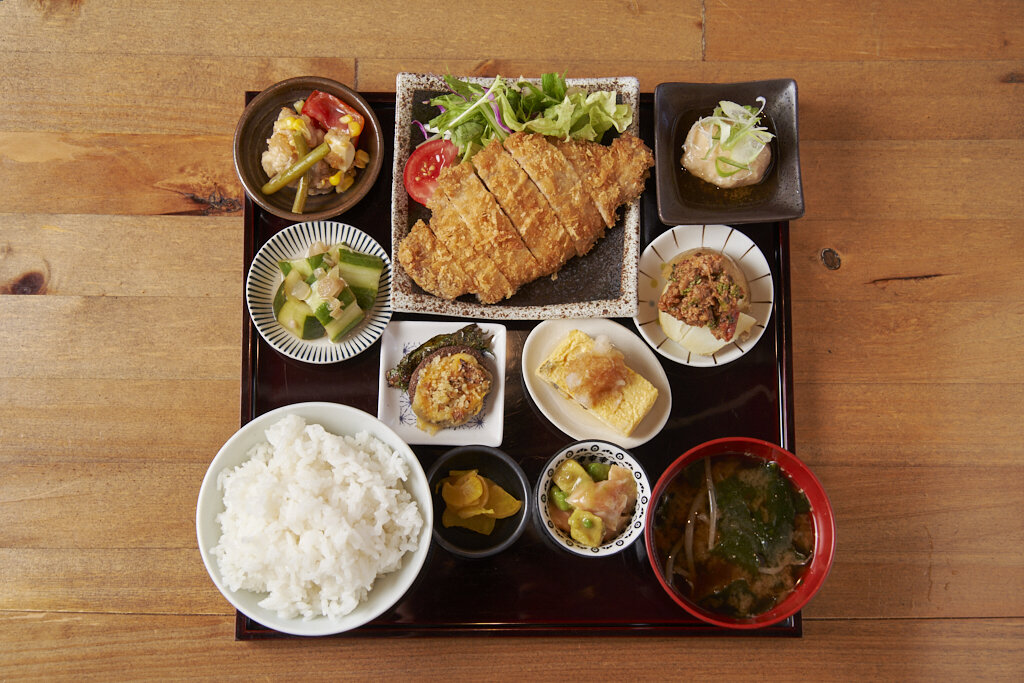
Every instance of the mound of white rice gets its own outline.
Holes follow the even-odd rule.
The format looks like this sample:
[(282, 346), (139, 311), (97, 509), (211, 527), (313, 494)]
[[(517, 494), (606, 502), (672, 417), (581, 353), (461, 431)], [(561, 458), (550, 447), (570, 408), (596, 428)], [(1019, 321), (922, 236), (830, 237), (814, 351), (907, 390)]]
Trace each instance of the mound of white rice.
[(289, 414), (266, 429), (267, 442), (253, 448), (246, 463), (218, 475), (218, 488), (223, 492), (225, 511), (217, 517), (223, 533), (213, 552), (221, 574), (230, 589), (269, 593), (259, 604), (285, 618), (300, 616), (307, 620), (322, 614), (336, 619), (349, 613), (365, 598), (377, 577), (400, 568), (405, 552), (416, 550), (423, 521), (416, 503), (403, 484), (407, 477), (405, 458), (365, 431), (353, 436), (334, 436), (316, 424), (307, 425), (301, 417)]

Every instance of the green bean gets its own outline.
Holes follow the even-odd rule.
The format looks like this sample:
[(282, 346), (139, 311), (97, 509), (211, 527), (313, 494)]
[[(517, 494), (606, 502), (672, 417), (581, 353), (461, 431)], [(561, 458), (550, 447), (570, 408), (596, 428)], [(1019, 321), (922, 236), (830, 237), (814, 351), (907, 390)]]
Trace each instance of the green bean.
[(303, 213), (308, 195), (309, 187), (309, 180), (308, 173), (302, 175), (299, 181), (292, 207), (292, 213), (299, 214)]
[(317, 163), (325, 157), (329, 151), (329, 145), (325, 142), (312, 150), (289, 168), (273, 177), (261, 188), (261, 192), (268, 195), (274, 193), (298, 179)]
[[(292, 212), (296, 214), (303, 213), (308, 195), (309, 187), (309, 172), (303, 174), (299, 181), (292, 207)], [(300, 159), (308, 154), (308, 146), (305, 138), (303, 134), (297, 131), (292, 131), (292, 140)]]
[(298, 156), (301, 158), (308, 154), (308, 146), (304, 135), (298, 131), (292, 131), (291, 136), (294, 147), (295, 146)]

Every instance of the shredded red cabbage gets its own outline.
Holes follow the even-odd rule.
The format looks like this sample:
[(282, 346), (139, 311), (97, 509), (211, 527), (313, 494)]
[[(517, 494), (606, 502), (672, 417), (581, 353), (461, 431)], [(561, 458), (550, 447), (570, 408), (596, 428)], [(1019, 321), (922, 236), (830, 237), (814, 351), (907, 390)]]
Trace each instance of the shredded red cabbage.
[(488, 95), (495, 118), (499, 126), (505, 131), (512, 134), (514, 131), (504, 123), (498, 104), (495, 101), (493, 93)]

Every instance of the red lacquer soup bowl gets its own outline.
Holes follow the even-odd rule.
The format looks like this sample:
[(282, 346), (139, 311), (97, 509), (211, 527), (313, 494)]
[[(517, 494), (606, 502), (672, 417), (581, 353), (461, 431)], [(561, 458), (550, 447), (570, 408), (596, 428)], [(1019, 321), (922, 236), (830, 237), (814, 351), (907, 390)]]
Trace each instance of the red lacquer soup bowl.
[[(670, 465), (655, 485), (647, 514), (645, 540), (649, 560), (656, 577), (670, 598), (689, 613), (706, 622), (733, 629), (754, 629), (777, 623), (788, 618), (804, 607), (824, 583), (832, 564), (835, 545), (835, 529), (834, 516), (828, 497), (815, 475), (793, 454), (772, 443), (752, 438), (732, 437), (705, 442), (683, 454)], [(676, 575), (675, 558), (686, 564), (681, 573), (686, 574), (689, 564), (682, 550), (666, 551), (663, 535), (661, 548), (656, 542), (657, 524), (673, 524), (672, 533), (686, 533), (678, 528), (678, 515), (670, 517), (662, 506), (667, 500), (666, 492), (677, 478), (683, 476), (689, 465), (710, 457), (712, 463), (727, 456), (740, 456), (737, 460), (755, 464), (759, 461), (774, 462), (796, 490), (802, 492), (810, 509), (808, 515), (800, 520), (804, 542), (808, 543), (807, 532), (813, 527), (813, 546), (809, 557), (800, 554), (802, 566), (786, 570), (798, 578), (795, 587), (771, 608), (751, 616), (739, 617), (708, 609), (696, 603), (675, 584), (686, 586), (686, 578), (669, 583), (666, 572)], [(725, 533), (708, 528), (710, 501), (693, 502), (684, 518), (696, 520), (702, 509), (705, 521), (704, 538), (713, 534), (719, 544)], [(690, 470), (691, 487), (699, 487), (699, 471)], [(695, 548), (694, 541), (684, 544), (680, 541), (672, 546)], [(764, 568), (764, 574), (777, 573), (777, 567)], [(698, 497), (710, 499), (711, 495), (697, 493)], [(715, 517), (725, 519), (721, 510)], [(713, 489), (720, 489), (717, 480)], [(728, 552), (724, 545), (720, 552)]]

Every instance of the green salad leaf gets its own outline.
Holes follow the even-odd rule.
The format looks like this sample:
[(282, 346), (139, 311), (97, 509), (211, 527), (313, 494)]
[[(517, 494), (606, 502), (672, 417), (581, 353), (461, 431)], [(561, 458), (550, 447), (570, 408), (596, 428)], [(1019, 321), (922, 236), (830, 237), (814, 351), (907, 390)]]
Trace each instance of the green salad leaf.
[(526, 131), (566, 139), (600, 141), (611, 127), (622, 133), (632, 122), (633, 112), (628, 105), (616, 103), (616, 93), (612, 91), (587, 92), (567, 86), (564, 74), (544, 73), (540, 85), (524, 80), (513, 82), (497, 76), (488, 88), (446, 74), (445, 81), (451, 92), (431, 98), (430, 104), (440, 108), (441, 112), (425, 125), (432, 135), (429, 139), (446, 138), (458, 146), (463, 159), (467, 159), (494, 140), (502, 141), (513, 132)]

